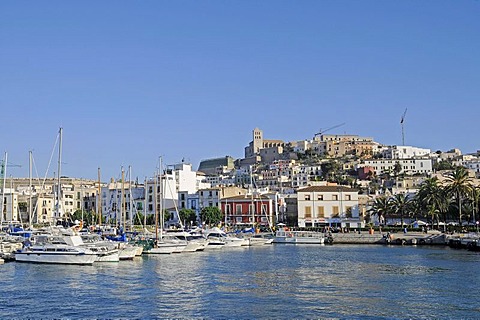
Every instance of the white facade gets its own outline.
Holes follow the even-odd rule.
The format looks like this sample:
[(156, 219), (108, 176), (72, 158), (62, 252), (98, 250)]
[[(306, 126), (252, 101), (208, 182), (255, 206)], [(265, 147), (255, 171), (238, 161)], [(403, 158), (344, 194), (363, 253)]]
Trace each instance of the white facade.
[(140, 212), (144, 214), (144, 197), (145, 191), (144, 186), (128, 182), (123, 183), (119, 182), (111, 182), (106, 186), (101, 188), (101, 195), (102, 213), (103, 219), (114, 221), (118, 224), (123, 224), (123, 219), (128, 224), (138, 224), (139, 222), (134, 220), (136, 214)]
[(341, 224), (343, 220), (359, 221), (359, 205), (358, 190), (349, 188), (342, 186), (315, 186), (298, 190), (297, 196), (298, 214), (298, 227), (309, 227), (330, 226), (336, 224)]
[[(3, 216), (1, 220), (4, 221), (19, 221), (18, 206), (18, 191), (17, 193), (14, 189), (6, 188), (5, 187), (4, 198), (3, 206), (1, 214), (3, 215)], [(4, 192), (0, 190), (0, 192), (2, 192), (3, 193)]]
[(480, 177), (480, 159), (475, 159), (477, 160), (472, 160), (464, 163), (464, 166), (469, 169), (475, 172), (475, 175), (477, 178)]
[(389, 159), (390, 160), (382, 159), (376, 160), (366, 160), (361, 163), (356, 167), (370, 167), (374, 169), (375, 175), (379, 175), (383, 173), (388, 172), (393, 173), (396, 164), (399, 163), (401, 167), (400, 173), (403, 173), (407, 175), (414, 175), (421, 174), (428, 175), (432, 174), (432, 159), (401, 159), (397, 160)]
[(410, 146), (390, 146), (382, 151), (382, 154), (385, 159), (410, 159), (418, 157), (427, 157), (431, 153), (431, 149), (427, 149)]

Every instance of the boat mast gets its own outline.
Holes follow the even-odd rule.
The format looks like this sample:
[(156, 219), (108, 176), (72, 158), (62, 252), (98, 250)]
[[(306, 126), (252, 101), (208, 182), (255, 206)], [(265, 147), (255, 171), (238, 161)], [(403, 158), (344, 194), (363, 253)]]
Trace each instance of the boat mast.
[(7, 173), (7, 162), (8, 156), (6, 150), (5, 153), (4, 159), (2, 164), (2, 168), (1, 177), (3, 179), (2, 196), (2, 210), (1, 215), (0, 222), (3, 223), (4, 206), (5, 194), (5, 185), (6, 179), (5, 181), (5, 176)]
[(124, 233), (126, 230), (126, 223), (125, 204), (125, 195), (124, 186), (125, 172), (122, 166), (122, 172), (121, 191), (121, 217), (123, 221), (123, 225)]
[[(14, 200), (13, 183), (13, 177), (14, 176), (10, 175), (10, 186), (11, 204), (11, 219), (12, 221), (16, 221), (18, 219), (14, 219)], [(20, 223), (22, 223), (21, 218), (20, 216), (20, 219), (17, 214), (17, 218), (19, 218), (19, 219)]]
[(64, 128), (60, 127), (59, 132), (59, 147), (58, 164), (58, 168), (57, 173), (58, 179), (57, 186), (58, 184), (57, 193), (57, 197), (56, 212), (55, 214), (58, 219), (60, 216), (61, 193), (61, 169), (62, 145), (62, 141), (63, 129)]
[(33, 218), (33, 213), (32, 194), (33, 190), (32, 183), (32, 151), (29, 151), (29, 183), (30, 187), (29, 194), (29, 219), (28, 221), (30, 226), (34, 225), (33, 224), (32, 222)]
[(143, 211), (144, 215), (144, 221), (143, 225), (146, 230), (146, 224), (147, 206), (147, 201), (146, 203), (147, 195), (147, 177), (145, 177), (144, 182), (144, 207)]
[(157, 186), (158, 172), (156, 171), (154, 175), (154, 208), (155, 226), (155, 246), (157, 246), (158, 242), (158, 210), (157, 206), (158, 202), (157, 197)]
[(253, 181), (252, 166), (250, 166), (250, 180), (251, 198), (252, 218), (252, 226), (255, 232), (255, 209), (254, 198)]
[(164, 193), (163, 195), (164, 189), (163, 184), (164, 176), (163, 178), (164, 173), (162, 168), (163, 164), (162, 161), (162, 157), (160, 157), (160, 204), (160, 239), (164, 238), (163, 237), (164, 217)]
[(132, 187), (131, 189), (132, 182), (132, 178), (131, 174), (132, 172), (131, 165), (129, 165), (129, 207), (130, 205), (129, 211), (130, 215), (129, 213), (130, 226), (133, 227), (133, 209), (132, 192)]
[(98, 171), (98, 186), (97, 195), (98, 193), (97, 202), (98, 221), (100, 227), (102, 224), (102, 213), (101, 194), (101, 171), (99, 166)]

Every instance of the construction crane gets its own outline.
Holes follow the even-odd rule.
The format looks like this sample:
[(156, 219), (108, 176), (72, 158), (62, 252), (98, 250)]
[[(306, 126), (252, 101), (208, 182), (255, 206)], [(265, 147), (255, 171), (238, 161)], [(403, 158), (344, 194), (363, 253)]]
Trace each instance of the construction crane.
[(402, 137), (402, 146), (405, 146), (405, 142), (404, 127), (404, 122), (407, 111), (407, 108), (405, 108), (405, 110), (402, 116), (401, 115), (400, 125), (401, 123)]
[(323, 130), (321, 128), (318, 133), (315, 134), (315, 136), (319, 136), (325, 133), (326, 132), (342, 126), (346, 124), (347, 123), (341, 123)]

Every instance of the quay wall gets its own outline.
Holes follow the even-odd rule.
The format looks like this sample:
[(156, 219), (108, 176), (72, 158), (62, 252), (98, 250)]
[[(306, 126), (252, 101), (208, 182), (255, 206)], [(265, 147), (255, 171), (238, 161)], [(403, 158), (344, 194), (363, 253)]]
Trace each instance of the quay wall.
[(332, 233), (333, 244), (409, 244), (417, 244), (440, 245), (446, 245), (448, 242), (447, 235), (443, 234), (408, 233), (395, 233), (389, 234), (389, 239), (386, 233), (377, 233), (372, 234), (364, 233)]

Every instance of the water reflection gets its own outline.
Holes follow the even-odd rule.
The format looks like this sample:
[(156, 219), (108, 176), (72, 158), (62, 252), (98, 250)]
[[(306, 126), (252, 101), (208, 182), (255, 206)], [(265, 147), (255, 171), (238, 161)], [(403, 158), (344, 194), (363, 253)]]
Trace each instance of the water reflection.
[(150, 255), (133, 261), (99, 264), (87, 267), (22, 264), (11, 263), (1, 266), (0, 281), (2, 292), (0, 299), (0, 318), (206, 318), (210, 319), (225, 318), (251, 319), (256, 318), (369, 318), (394, 319), (471, 318), (479, 314), (480, 308), (475, 293), (480, 283), (477, 271), (480, 255), (465, 251), (424, 247), (352, 246), (301, 246), (274, 245), (258, 248), (238, 248), (231, 250), (172, 255)]

